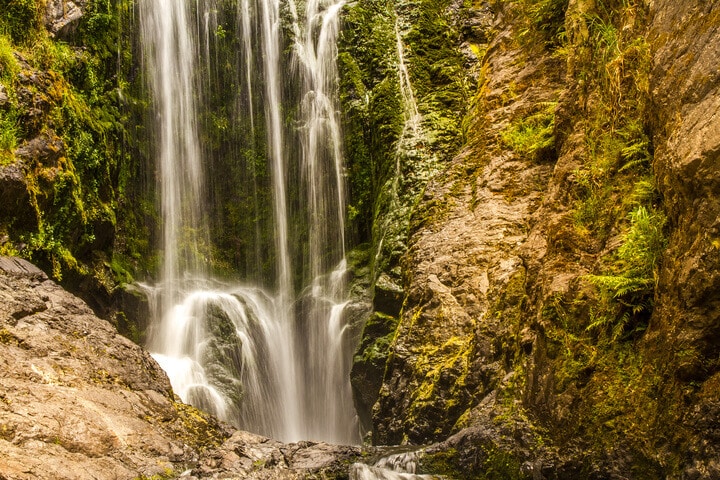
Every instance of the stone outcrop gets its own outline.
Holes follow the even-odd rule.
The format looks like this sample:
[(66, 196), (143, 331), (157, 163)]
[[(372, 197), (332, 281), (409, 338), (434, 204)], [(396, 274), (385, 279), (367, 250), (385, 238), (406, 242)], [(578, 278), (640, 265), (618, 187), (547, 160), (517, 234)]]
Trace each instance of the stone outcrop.
[(43, 19), (45, 26), (52, 36), (56, 38), (65, 40), (71, 37), (75, 32), (83, 15), (87, 0), (76, 0), (76, 2), (65, 0), (49, 0), (47, 2)]
[(28, 261), (0, 256), (0, 478), (11, 480), (50, 479), (132, 479), (144, 476), (174, 477), (186, 472), (183, 478), (256, 478), (297, 479), (315, 475), (331, 478), (346, 476), (348, 465), (360, 455), (360, 449), (307, 442), (295, 444), (284, 444), (244, 432), (237, 432), (177, 400), (164, 373), (148, 353), (118, 333), (109, 323), (96, 317), (84, 302), (65, 291)]
[(652, 18), (649, 38), (654, 52), (650, 83), (654, 116), (652, 120), (656, 147), (654, 163), (659, 189), (665, 199), (671, 228), (668, 248), (664, 256), (656, 293), (656, 306), (643, 347), (661, 371), (674, 375), (667, 379), (663, 395), (676, 400), (680, 405), (667, 404), (666, 421), (680, 421), (684, 428), (673, 428), (674, 443), (688, 452), (682, 475), (686, 478), (715, 478), (720, 476), (720, 366), (717, 359), (720, 342), (720, 70), (720, 52), (717, 47), (720, 40), (720, 6), (699, 1), (682, 4), (661, 0), (653, 3), (650, 11)]
[(162, 474), (178, 465), (197, 460), (201, 442), (220, 443), (226, 434), (219, 425), (175, 402), (167, 377), (147, 352), (120, 335), (106, 322), (96, 318), (85, 303), (66, 292), (46, 277), (44, 273), (25, 261), (3, 257), (0, 262), (0, 363), (2, 372), (0, 383), (0, 449), (2, 456), (0, 474), (11, 479), (102, 478), (132, 478), (142, 475)]

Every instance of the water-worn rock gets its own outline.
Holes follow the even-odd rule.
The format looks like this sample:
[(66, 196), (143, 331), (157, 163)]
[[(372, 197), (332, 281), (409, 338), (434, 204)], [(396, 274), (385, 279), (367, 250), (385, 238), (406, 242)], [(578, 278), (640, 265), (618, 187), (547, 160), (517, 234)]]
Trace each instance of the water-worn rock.
[(340, 446), (323, 443), (305, 442), (286, 444), (247, 432), (237, 431), (218, 448), (207, 451), (199, 461), (199, 466), (189, 471), (182, 477), (189, 480), (201, 478), (240, 479), (273, 479), (284, 480), (308, 478), (347, 478), (349, 465), (358, 459), (362, 453), (359, 447)]

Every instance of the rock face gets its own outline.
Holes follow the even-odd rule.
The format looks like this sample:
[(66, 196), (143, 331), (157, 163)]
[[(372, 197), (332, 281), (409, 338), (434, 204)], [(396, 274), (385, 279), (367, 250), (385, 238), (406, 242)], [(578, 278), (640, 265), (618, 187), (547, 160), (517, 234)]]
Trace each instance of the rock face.
[[(478, 471), (495, 473), (502, 478), (717, 478), (720, 365), (717, 361), (720, 321), (717, 298), (720, 292), (720, 170), (719, 75), (720, 9), (706, 2), (610, 2), (604, 12), (597, 1), (573, 0), (566, 2), (488, 2), (462, 20), (484, 41), (479, 86), (462, 151), (428, 185), (412, 214), (407, 251), (402, 262), (404, 301), (394, 336), (378, 329), (375, 338), (392, 337), (378, 401), (372, 410), (374, 443), (440, 443), (428, 449), (426, 469), (472, 478)], [(654, 233), (659, 261), (645, 264), (644, 278), (627, 267), (640, 256), (637, 237)], [(636, 214), (642, 206), (651, 226), (642, 235)], [(631, 291), (608, 285), (638, 281)], [(558, 31), (565, 40), (559, 52)], [(366, 357), (356, 362), (367, 370)], [(372, 345), (372, 338), (363, 338), (362, 345)]]
[[(476, 101), (483, 106), (472, 129), (472, 143), (452, 163), (441, 176), (430, 182), (414, 217), (409, 251), (405, 259), (408, 295), (387, 369), (380, 399), (375, 408), (375, 433), (380, 443), (422, 443), (443, 438), (449, 434), (462, 414), (480, 397), (490, 392), (507, 373), (508, 353), (502, 344), (518, 333), (517, 319), (497, 317), (491, 307), (502, 299), (507, 304), (516, 306), (521, 300), (525, 274), (520, 248), (527, 236), (528, 219), (539, 204), (543, 190), (552, 172), (552, 163), (538, 157), (516, 155), (503, 143), (502, 133), (512, 121), (536, 112), (539, 105), (555, 102), (564, 66), (552, 58), (540, 55), (532, 57), (514, 44), (508, 31), (488, 46), (484, 84)], [(507, 28), (507, 16), (499, 11), (493, 29)], [(514, 101), (503, 106), (512, 82)]]
[(716, 47), (720, 41), (720, 6), (698, 2), (680, 5), (663, 0), (652, 4), (650, 38), (654, 51), (650, 86), (655, 115), (653, 121), (656, 148), (654, 164), (659, 188), (665, 199), (672, 228), (657, 287), (657, 303), (644, 347), (657, 363), (674, 374), (665, 391), (674, 398), (682, 398), (685, 405), (680, 412), (667, 412), (671, 418), (683, 418), (684, 429), (674, 431), (675, 441), (684, 444), (688, 452), (684, 478), (712, 478), (720, 476), (720, 436), (720, 365), (717, 361), (720, 341), (720, 154), (720, 73), (717, 66), (720, 62), (720, 53)]
[(167, 377), (147, 353), (120, 335), (106, 322), (98, 319), (82, 301), (61, 289), (42, 272), (25, 261), (3, 257), (0, 261), (0, 363), (3, 373), (0, 382), (0, 450), (3, 458), (0, 470), (5, 479), (82, 478), (132, 478), (142, 475), (162, 474), (180, 464), (197, 460), (199, 445), (190, 443), (187, 437), (193, 436), (187, 426), (207, 429), (208, 437), (205, 441), (219, 443), (223, 436), (223, 430), (194, 413), (185, 412), (174, 400)]
[(32, 264), (18, 258), (0, 257), (0, 479), (131, 479), (143, 476), (175, 476), (188, 469), (192, 478), (302, 478), (322, 474), (327, 478), (347, 475), (347, 465), (360, 455), (359, 448), (330, 446), (308, 442), (286, 445), (244, 432), (236, 432), (175, 399), (166, 376), (148, 353), (116, 332), (109, 323), (96, 317), (84, 302), (63, 290)]

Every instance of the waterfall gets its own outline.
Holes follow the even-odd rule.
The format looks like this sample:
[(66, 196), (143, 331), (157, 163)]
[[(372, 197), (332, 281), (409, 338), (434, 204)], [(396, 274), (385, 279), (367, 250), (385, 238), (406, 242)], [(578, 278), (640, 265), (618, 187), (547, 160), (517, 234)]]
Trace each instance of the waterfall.
[[(208, 112), (200, 86), (212, 91), (212, 81), (200, 82), (202, 69), (207, 76), (222, 75), (214, 43), (223, 21), (218, 0), (139, 0), (145, 64), (156, 118), (155, 136), (163, 228), (163, 268), (158, 285), (145, 285), (155, 310), (148, 347), (167, 373), (178, 396), (238, 427), (286, 441), (306, 439), (356, 444), (359, 440), (349, 378), (353, 346), (344, 312), (348, 302), (345, 284), (345, 194), (342, 138), (337, 102), (337, 39), (344, 0), (310, 0), (300, 16), (293, 2), (282, 6), (279, 0), (245, 0), (227, 3), (234, 6), (238, 49), (234, 90), (227, 92), (227, 101), (250, 131), (243, 133), (253, 152), (249, 159), (238, 156), (234, 161), (247, 162), (246, 171), (256, 172), (255, 156), (264, 155), (268, 177), (268, 204), (260, 207), (271, 213), (272, 232), (263, 236), (260, 225), (247, 234), (259, 243), (261, 238), (271, 238), (262, 248), (270, 252), (275, 265), (271, 276), (220, 281), (209, 276), (204, 251), (213, 242), (203, 234), (210, 228), (199, 220), (211, 216), (200, 208), (214, 208), (204, 199), (203, 176), (207, 162), (198, 140), (204, 134), (196, 119)], [(236, 195), (247, 195), (257, 207), (261, 187), (254, 175), (252, 184)], [(292, 13), (290, 38), (284, 38), (280, 10), (287, 7)], [(261, 255), (254, 251), (246, 263), (261, 264)], [(262, 108), (255, 108), (256, 98), (262, 98)]]
[[(161, 278), (164, 290), (162, 310), (170, 312), (177, 301), (182, 277), (201, 275), (204, 269), (199, 251), (203, 243), (204, 227), (201, 221), (201, 207), (203, 203), (203, 172), (196, 120), (197, 114), (194, 95), (198, 87), (195, 81), (195, 60), (197, 56), (197, 47), (189, 10), (184, 2), (172, 0), (154, 0), (141, 2), (141, 37), (145, 49), (143, 59), (148, 74), (156, 120), (157, 137), (156, 162), (159, 168), (159, 185), (163, 234), (164, 257)], [(164, 348), (160, 345), (152, 346), (156, 348)], [(165, 316), (163, 322), (169, 319)]]
[(309, 285), (301, 299), (303, 319), (325, 318), (325, 322), (302, 321), (299, 339), (308, 339), (297, 346), (305, 363), (303, 396), (310, 434), (315, 437), (330, 434), (329, 441), (340, 442), (352, 439), (347, 420), (354, 417), (351, 388), (347, 380), (351, 359), (344, 354), (352, 347), (347, 345), (347, 326), (342, 323), (342, 311), (347, 303), (344, 299), (345, 254), (344, 219), (345, 196), (342, 147), (337, 88), (337, 38), (340, 26), (339, 14), (345, 0), (309, 0), (306, 4), (303, 23), (299, 21), (293, 4), (295, 41), (294, 60), (300, 72), (302, 87), (299, 136), (301, 147), (301, 172), (307, 207), (309, 259), (307, 272)]

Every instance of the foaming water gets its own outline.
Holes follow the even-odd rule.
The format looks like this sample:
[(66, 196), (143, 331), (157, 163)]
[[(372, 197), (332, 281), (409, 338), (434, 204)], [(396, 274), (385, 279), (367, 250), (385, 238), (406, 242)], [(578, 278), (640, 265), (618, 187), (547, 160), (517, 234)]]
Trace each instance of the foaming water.
[[(320, 278), (297, 302), (297, 318), (306, 319), (298, 328), (288, 328), (282, 300), (256, 287), (224, 284), (204, 279), (187, 280), (187, 290), (178, 292), (181, 301), (168, 310), (160, 332), (150, 332), (157, 339), (152, 355), (166, 372), (176, 393), (185, 401), (241, 428), (287, 441), (310, 439), (341, 443), (357, 443), (358, 434), (349, 381), (351, 342), (349, 327), (343, 314), (348, 302), (341, 297), (339, 288), (346, 273), (344, 260), (327, 278)], [(143, 285), (151, 300), (162, 298), (161, 286)], [(162, 302), (151, 302), (161, 316)]]
[(440, 476), (416, 473), (418, 461), (417, 452), (405, 452), (387, 456), (380, 459), (372, 466), (360, 463), (356, 463), (350, 466), (349, 475), (351, 480), (434, 480), (444, 478)]

